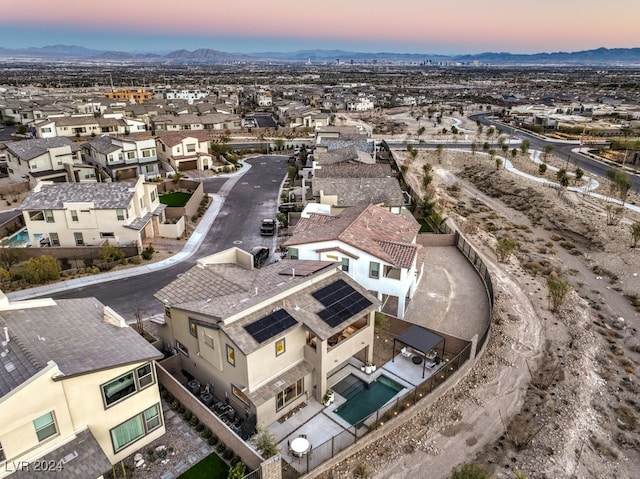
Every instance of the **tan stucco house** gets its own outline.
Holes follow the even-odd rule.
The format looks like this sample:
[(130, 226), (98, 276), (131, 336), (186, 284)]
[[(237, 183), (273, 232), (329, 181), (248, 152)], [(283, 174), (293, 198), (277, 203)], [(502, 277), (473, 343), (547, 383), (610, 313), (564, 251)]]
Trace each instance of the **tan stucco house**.
[(29, 464), (46, 464), (48, 469), (44, 475), (55, 473), (55, 477), (101, 478), (116, 463), (163, 435), (165, 431), (154, 362), (163, 356), (133, 329), (127, 326), (123, 318), (94, 298), (60, 300), (42, 299), (11, 302), (0, 292), (0, 335), (2, 352), (0, 364), (0, 477), (29, 478), (38, 476)]
[(257, 426), (270, 424), (310, 398), (320, 401), (327, 390), (327, 377), (355, 356), (363, 362), (373, 360), (374, 312), (379, 305), (376, 299), (340, 270), (337, 264), (331, 261), (303, 261), (283, 260), (259, 269), (253, 269), (253, 257), (236, 247), (199, 260), (196, 266), (156, 293), (156, 297), (165, 304), (164, 324), (158, 329), (165, 348), (180, 356), (183, 371), (207, 385), (217, 398), (227, 399), (237, 412), (245, 417), (255, 416)]

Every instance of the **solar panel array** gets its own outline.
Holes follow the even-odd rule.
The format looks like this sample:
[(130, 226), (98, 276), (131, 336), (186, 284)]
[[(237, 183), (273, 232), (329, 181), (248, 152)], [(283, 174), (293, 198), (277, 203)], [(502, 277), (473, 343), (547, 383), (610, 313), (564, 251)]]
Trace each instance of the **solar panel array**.
[(323, 320), (333, 328), (362, 311), (373, 303), (357, 291), (342, 279), (312, 293), (312, 296), (320, 302), (326, 308), (318, 313)]
[(245, 330), (259, 343), (262, 343), (268, 340), (293, 326), (297, 324), (297, 322), (285, 309), (280, 309), (248, 325), (244, 326)]

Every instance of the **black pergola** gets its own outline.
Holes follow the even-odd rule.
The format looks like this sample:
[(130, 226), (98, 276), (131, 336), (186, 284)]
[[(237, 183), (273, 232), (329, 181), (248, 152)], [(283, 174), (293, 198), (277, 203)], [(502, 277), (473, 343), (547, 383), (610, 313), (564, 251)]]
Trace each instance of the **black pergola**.
[[(442, 344), (442, 351), (441, 358), (444, 359), (445, 343), (445, 338), (423, 327), (416, 325), (412, 325), (394, 339), (392, 362), (395, 362), (396, 348), (396, 341), (410, 347), (426, 356), (428, 352), (434, 349), (439, 345)], [(423, 361), (423, 377), (424, 379), (426, 365), (426, 361)]]

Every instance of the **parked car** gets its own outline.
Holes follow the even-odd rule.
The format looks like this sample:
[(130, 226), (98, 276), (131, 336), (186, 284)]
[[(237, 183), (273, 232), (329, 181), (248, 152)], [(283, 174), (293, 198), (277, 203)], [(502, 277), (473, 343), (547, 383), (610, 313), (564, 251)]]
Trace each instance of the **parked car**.
[(276, 223), (274, 219), (270, 218), (266, 218), (262, 220), (260, 231), (260, 234), (264, 236), (273, 236), (275, 233)]
[(250, 252), (253, 256), (253, 263), (255, 268), (261, 268), (265, 263), (268, 260), (270, 252), (269, 248), (262, 246), (256, 246), (251, 249)]
[(296, 210), (296, 204), (294, 203), (281, 203), (278, 208), (280, 213), (288, 213)]

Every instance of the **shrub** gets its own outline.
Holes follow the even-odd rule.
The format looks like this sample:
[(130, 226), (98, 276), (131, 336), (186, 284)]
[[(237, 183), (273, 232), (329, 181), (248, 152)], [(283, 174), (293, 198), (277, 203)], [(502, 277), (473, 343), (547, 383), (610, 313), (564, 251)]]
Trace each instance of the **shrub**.
[(182, 414), (183, 417), (185, 421), (190, 421), (192, 418), (193, 417), (191, 411), (187, 410), (185, 410)]
[(213, 447), (215, 447), (218, 443), (218, 438), (214, 436), (213, 436), (206, 439), (208, 444)]
[(60, 277), (57, 260), (51, 256), (43, 255), (43, 256), (31, 258), (24, 262), (23, 269), (24, 278), (31, 284), (38, 284), (53, 280), (57, 280)]
[[(202, 423), (199, 423), (195, 425), (195, 430), (199, 433), (203, 431), (205, 427)], [(193, 417), (192, 420), (194, 419)]]
[(136, 256), (129, 258), (129, 263), (137, 265), (141, 263), (141, 261), (140, 257)]
[(151, 260), (155, 251), (155, 250), (152, 245), (150, 245), (144, 249), (142, 253), (142, 258), (145, 260)]
[(190, 425), (194, 427), (201, 425), (197, 416), (194, 415), (190, 418), (189, 423)]

